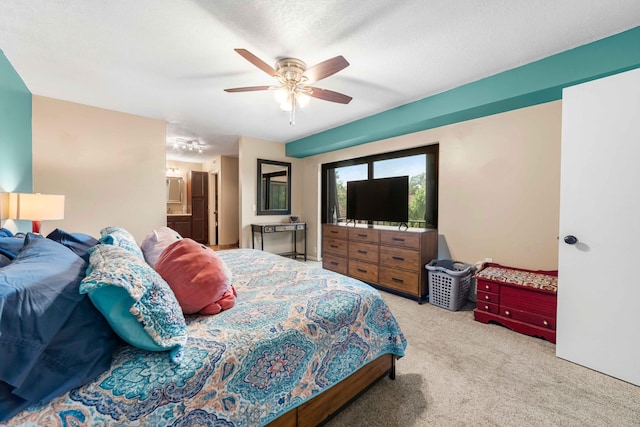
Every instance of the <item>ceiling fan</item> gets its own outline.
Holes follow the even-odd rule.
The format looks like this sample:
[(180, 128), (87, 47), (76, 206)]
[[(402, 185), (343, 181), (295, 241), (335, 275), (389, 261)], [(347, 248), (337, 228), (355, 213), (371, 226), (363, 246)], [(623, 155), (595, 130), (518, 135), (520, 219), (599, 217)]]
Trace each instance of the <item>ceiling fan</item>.
[(309, 85), (334, 74), (350, 65), (343, 56), (337, 56), (307, 68), (304, 62), (295, 58), (282, 58), (277, 61), (274, 68), (245, 49), (235, 49), (241, 56), (266, 73), (277, 79), (278, 84), (270, 86), (257, 86), (223, 89), (227, 92), (239, 92), (273, 90), (282, 110), (290, 112), (290, 125), (294, 125), (296, 106), (303, 107), (308, 103), (310, 97), (332, 102), (347, 104), (351, 101), (352, 97), (336, 92), (315, 87)]

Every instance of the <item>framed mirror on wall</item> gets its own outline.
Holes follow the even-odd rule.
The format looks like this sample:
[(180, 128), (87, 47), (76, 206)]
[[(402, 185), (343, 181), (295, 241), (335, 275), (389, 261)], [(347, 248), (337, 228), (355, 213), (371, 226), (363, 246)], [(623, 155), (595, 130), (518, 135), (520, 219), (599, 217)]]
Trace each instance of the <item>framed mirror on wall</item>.
[(261, 159), (257, 159), (257, 215), (289, 215), (291, 212), (291, 163)]
[(183, 179), (180, 177), (166, 177), (166, 185), (167, 203), (182, 203), (183, 199)]

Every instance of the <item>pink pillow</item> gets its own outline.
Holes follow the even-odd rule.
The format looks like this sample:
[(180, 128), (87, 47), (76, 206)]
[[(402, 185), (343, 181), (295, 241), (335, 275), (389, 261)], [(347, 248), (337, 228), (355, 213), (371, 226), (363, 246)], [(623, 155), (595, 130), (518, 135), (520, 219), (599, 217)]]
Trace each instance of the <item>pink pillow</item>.
[(169, 285), (173, 291), (182, 309), (184, 314), (216, 314), (234, 306), (237, 294), (235, 289), (231, 284), (231, 272), (221, 258), (211, 249), (190, 239), (186, 238), (177, 241), (168, 246), (162, 253), (155, 264), (155, 269)]

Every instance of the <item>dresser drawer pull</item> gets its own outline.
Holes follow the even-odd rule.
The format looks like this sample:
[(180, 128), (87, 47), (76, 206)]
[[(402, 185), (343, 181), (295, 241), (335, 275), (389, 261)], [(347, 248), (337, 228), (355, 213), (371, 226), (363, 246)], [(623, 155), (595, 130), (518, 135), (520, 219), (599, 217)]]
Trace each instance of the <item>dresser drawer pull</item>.
[(396, 278), (392, 278), (392, 282), (393, 281), (397, 283), (404, 283), (404, 280)]
[(393, 256), (392, 255), (392, 259), (399, 261), (404, 261), (405, 259), (403, 257)]
[(330, 245), (331, 248), (335, 248), (336, 249), (340, 247), (337, 245)]
[(334, 234), (338, 234), (338, 231), (334, 230), (330, 230), (330, 233)]
[(367, 234), (357, 234), (358, 237), (366, 238), (367, 236)]
[(367, 254), (367, 251), (359, 250), (357, 250), (358, 253), (363, 254)]
[(394, 241), (398, 241), (403, 242), (406, 240), (403, 238), (399, 238), (393, 237), (392, 240)]
[(330, 264), (336, 266), (339, 264), (338, 262), (334, 261), (330, 261)]
[(489, 285), (485, 285), (485, 289), (489, 290), (490, 288), (490, 286)]
[(487, 295), (485, 295), (485, 300), (490, 301), (490, 297)]
[(358, 268), (357, 271), (363, 273), (367, 273), (367, 270)]
[(505, 316), (509, 316), (512, 314), (507, 310), (504, 312)]
[(489, 311), (489, 306), (487, 305), (485, 305), (484, 308), (486, 311)]
[(549, 325), (548, 321), (544, 320), (543, 323), (544, 326), (549, 326)]

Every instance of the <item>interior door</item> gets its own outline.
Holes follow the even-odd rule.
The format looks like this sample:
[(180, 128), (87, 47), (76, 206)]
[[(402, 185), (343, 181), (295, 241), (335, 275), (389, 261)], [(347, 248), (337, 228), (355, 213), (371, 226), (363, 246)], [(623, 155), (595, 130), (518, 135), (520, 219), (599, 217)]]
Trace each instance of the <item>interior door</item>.
[(634, 70), (565, 89), (563, 96), (559, 269), (556, 355), (560, 357), (640, 386), (640, 308), (640, 285), (635, 268), (638, 264), (640, 237), (640, 165), (640, 70)]
[(189, 181), (190, 185), (192, 222), (191, 238), (199, 243), (208, 244), (208, 224), (209, 220), (208, 211), (208, 172), (191, 171)]

